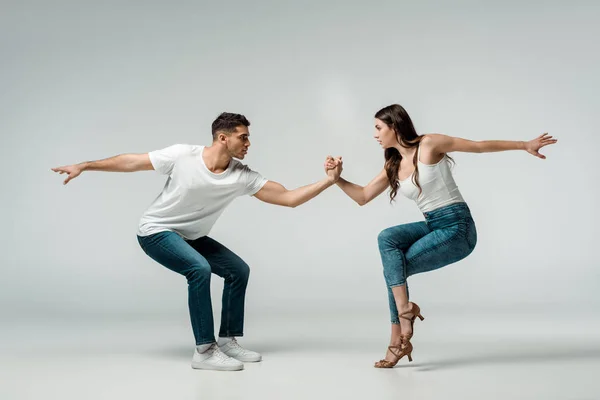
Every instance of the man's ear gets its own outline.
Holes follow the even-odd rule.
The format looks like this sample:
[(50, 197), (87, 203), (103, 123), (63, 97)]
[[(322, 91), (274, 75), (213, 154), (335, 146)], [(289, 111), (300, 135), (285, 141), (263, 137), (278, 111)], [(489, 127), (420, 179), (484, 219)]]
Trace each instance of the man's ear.
[(217, 137), (217, 140), (221, 143), (225, 144), (226, 143), (227, 135), (223, 133), (219, 133)]

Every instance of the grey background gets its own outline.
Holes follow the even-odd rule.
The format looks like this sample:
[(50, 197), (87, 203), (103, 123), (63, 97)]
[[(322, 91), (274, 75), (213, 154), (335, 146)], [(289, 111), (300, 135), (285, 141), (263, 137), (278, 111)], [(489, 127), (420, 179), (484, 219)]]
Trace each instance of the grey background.
[[(187, 314), (186, 280), (158, 265), (141, 251), (135, 237), (139, 217), (161, 189), (165, 178), (153, 172), (129, 174), (85, 173), (65, 187), (51, 167), (132, 152), (146, 152), (176, 143), (210, 144), (210, 123), (222, 110), (243, 113), (250, 119), (252, 147), (245, 161), (266, 177), (293, 188), (321, 179), (324, 156), (331, 154), (345, 157), (344, 178), (364, 185), (382, 169), (383, 153), (373, 138), (373, 112), (396, 101), (406, 107), (420, 133), (436, 132), (473, 139), (528, 140), (548, 130), (560, 143), (543, 151), (549, 158), (543, 162), (523, 152), (488, 154), (454, 154), (456, 180), (474, 215), (479, 233), (478, 248), (468, 259), (435, 272), (413, 277), (410, 281), (412, 298), (434, 310), (504, 309), (515, 313), (525, 307), (599, 310), (597, 247), (598, 227), (598, 182), (596, 117), (599, 103), (598, 3), (590, 2), (456, 2), (289, 2), (160, 3), (3, 1), (0, 17), (0, 123), (4, 226), (1, 234), (0, 314), (10, 318), (122, 316), (132, 318)], [(271, 313), (334, 317), (340, 312), (366, 312), (387, 319), (387, 300), (375, 238), (383, 228), (423, 218), (414, 204), (401, 198), (391, 207), (385, 194), (361, 209), (335, 187), (297, 209), (278, 208), (248, 197), (234, 201), (210, 234), (244, 258), (253, 268), (247, 302), (248, 319)], [(221, 280), (213, 280), (213, 304), (218, 312)]]

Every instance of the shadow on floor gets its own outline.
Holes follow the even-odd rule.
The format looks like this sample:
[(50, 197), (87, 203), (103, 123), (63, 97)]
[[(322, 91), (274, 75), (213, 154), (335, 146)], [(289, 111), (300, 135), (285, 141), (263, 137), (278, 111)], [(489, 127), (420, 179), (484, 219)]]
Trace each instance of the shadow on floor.
[[(557, 342), (556, 347), (554, 348), (547, 346), (532, 345), (526, 348), (508, 349), (500, 353), (496, 352), (492, 352), (485, 354), (462, 355), (451, 359), (433, 360), (429, 362), (425, 362), (414, 365), (420, 371), (430, 371), (475, 366), (510, 364), (531, 363), (542, 363), (566, 361), (585, 361), (600, 360), (600, 345), (578, 346), (564, 346)], [(410, 367), (410, 365), (403, 365), (401, 367)]]

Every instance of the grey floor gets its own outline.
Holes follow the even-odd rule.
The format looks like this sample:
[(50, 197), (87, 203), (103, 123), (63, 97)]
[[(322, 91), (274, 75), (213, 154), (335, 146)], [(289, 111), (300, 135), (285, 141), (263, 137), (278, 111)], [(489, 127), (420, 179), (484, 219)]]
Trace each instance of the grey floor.
[(193, 371), (189, 365), (193, 348), (187, 321), (182, 316), (163, 318), (57, 318), (9, 319), (2, 331), (0, 369), (0, 399), (357, 399), (600, 399), (600, 319), (596, 313), (573, 315), (499, 313), (446, 315), (429, 312), (425, 321), (416, 325), (412, 364), (404, 358), (394, 370), (377, 370), (371, 365), (383, 355), (388, 326), (369, 315), (350, 314), (248, 317), (247, 334), (241, 343), (263, 353), (264, 362), (246, 365), (246, 370), (238, 372)]

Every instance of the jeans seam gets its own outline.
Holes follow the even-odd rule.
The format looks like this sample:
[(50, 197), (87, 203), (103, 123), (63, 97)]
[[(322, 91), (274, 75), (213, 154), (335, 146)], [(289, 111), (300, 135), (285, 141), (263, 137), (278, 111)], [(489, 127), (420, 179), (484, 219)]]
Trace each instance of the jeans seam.
[(230, 337), (230, 322), (231, 304), (231, 291), (232, 293), (231, 286), (228, 291), (228, 300), (227, 309), (227, 332)]
[[(404, 281), (405, 282), (396, 284), (388, 285), (388, 287), (392, 287), (404, 285), (406, 282), (406, 258), (404, 252), (399, 248), (395, 246), (391, 245), (390, 248), (391, 251), (398, 252), (400, 257), (399, 257), (402, 261), (402, 268), (404, 277)], [(384, 278), (388, 279), (385, 276), (385, 266), (384, 269)]]

